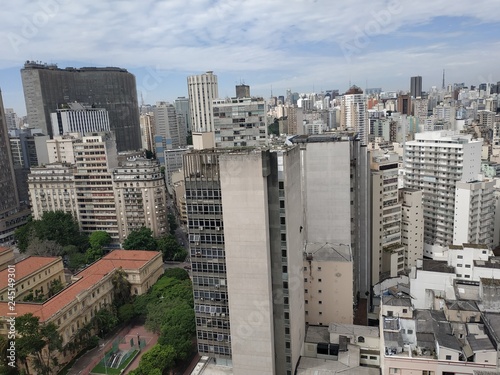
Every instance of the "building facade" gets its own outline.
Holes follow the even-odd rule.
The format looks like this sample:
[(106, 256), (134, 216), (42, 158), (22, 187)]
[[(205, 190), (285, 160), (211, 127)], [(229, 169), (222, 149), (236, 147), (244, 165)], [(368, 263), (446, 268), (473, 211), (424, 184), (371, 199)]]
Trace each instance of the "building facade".
[(193, 144), (195, 149), (210, 148), (214, 147), (213, 131), (214, 131), (212, 115), (212, 101), (218, 97), (218, 84), (217, 77), (211, 70), (201, 75), (188, 76), (187, 80), (189, 99), (189, 106), (193, 136)]
[(254, 146), (265, 145), (267, 142), (267, 121), (265, 101), (261, 98), (254, 98), (246, 97), (244, 98), (219, 99), (213, 100), (213, 119), (215, 135), (215, 147), (219, 148), (245, 146)]
[(166, 193), (164, 176), (160, 169), (159, 161), (148, 159), (134, 159), (121, 163), (119, 167), (114, 168), (112, 175), (113, 179), (113, 187), (116, 209), (116, 213), (118, 217), (118, 229), (120, 242), (124, 241), (132, 231), (137, 230), (144, 226), (152, 230), (154, 237), (159, 237), (168, 232), (168, 227), (166, 209)]
[(51, 113), (55, 112), (63, 104), (71, 102), (78, 102), (108, 110), (110, 128), (116, 135), (118, 151), (135, 150), (141, 148), (140, 137), (139, 114), (135, 77), (125, 69), (112, 67), (100, 68), (93, 67), (60, 69), (55, 65), (37, 63), (32, 61), (27, 61), (21, 70), (21, 74), (28, 118), (28, 122), (32, 127), (41, 129), (46, 134), (53, 136), (51, 122)]
[(406, 142), (404, 152), (404, 186), (409, 188), (423, 191), (424, 223), (424, 256), (433, 258), (434, 253), (441, 253), (445, 246), (453, 243), (456, 185), (457, 181), (468, 182), (475, 181), (480, 172), (482, 140), (473, 140), (470, 135), (462, 135), (444, 131), (419, 133), (415, 135), (415, 140)]
[(52, 136), (68, 134), (69, 133), (80, 133), (83, 135), (89, 135), (89, 133), (102, 132), (110, 132), (109, 118), (107, 110), (100, 108), (95, 108), (83, 105), (75, 102), (76, 103), (68, 103), (65, 108), (57, 109), (56, 112), (51, 113)]
[(341, 130), (356, 131), (360, 140), (362, 145), (368, 145), (369, 123), (366, 102), (366, 98), (361, 89), (356, 86), (352, 86), (341, 98)]

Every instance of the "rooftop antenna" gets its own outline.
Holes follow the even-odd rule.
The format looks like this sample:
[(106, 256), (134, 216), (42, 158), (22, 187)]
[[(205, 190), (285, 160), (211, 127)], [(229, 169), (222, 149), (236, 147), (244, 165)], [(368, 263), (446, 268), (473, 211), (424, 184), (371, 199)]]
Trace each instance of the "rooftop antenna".
[(443, 91), (445, 88), (445, 69), (443, 69), (443, 73), (442, 86)]
[(141, 90), (140, 94), (141, 92), (141, 106), (144, 106), (144, 100), (142, 90)]

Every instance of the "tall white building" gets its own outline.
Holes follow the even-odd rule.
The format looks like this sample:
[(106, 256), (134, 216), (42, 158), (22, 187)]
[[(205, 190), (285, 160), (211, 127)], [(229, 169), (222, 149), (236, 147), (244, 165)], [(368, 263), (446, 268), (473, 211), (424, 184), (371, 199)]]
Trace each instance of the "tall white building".
[(213, 116), (215, 135), (215, 147), (256, 146), (267, 144), (267, 121), (265, 101), (261, 98), (229, 98), (227, 99), (217, 99), (213, 101)]
[(361, 89), (356, 86), (352, 86), (341, 98), (341, 130), (353, 130), (357, 132), (362, 145), (368, 145), (369, 124), (366, 101), (366, 98)]
[(393, 277), (402, 272), (405, 267), (404, 246), (402, 243), (401, 224), (402, 222), (401, 218), (402, 214), (398, 191), (398, 166), (399, 156), (395, 153), (384, 153), (380, 151), (371, 151), (371, 184), (372, 218), (371, 235), (372, 251), (371, 258), (372, 262), (371, 281), (373, 285), (388, 277)]
[(154, 143), (155, 127), (154, 115), (153, 111), (148, 113), (142, 114), (140, 116), (141, 140), (141, 145), (142, 149), (148, 150), (155, 153), (155, 141)]
[(165, 150), (181, 148), (186, 146), (186, 131), (182, 116), (178, 116), (174, 106), (167, 102), (157, 102), (154, 112), (155, 130), (155, 145), (156, 157), (160, 162), (160, 164), (165, 165), (164, 154)]
[(106, 109), (100, 108), (94, 108), (80, 104), (81, 103), (68, 103), (69, 108), (61, 109), (57, 109), (57, 112), (51, 114), (51, 118), (52, 132), (53, 136), (62, 135), (69, 133), (80, 133), (83, 135), (91, 135), (88, 133), (106, 132), (110, 132), (110, 126), (108, 112)]
[(214, 141), (213, 136), (214, 128), (212, 114), (212, 101), (218, 97), (218, 85), (217, 76), (211, 71), (207, 71), (206, 73), (187, 77), (189, 100), (189, 106), (193, 136), (193, 144), (195, 149), (210, 148), (214, 148)]
[(457, 182), (456, 187), (453, 244), (460, 245), (465, 243), (476, 244), (483, 244), (493, 246), (495, 206), (494, 196), (495, 180), (488, 180), (490, 181)]
[(414, 140), (406, 142), (404, 156), (405, 180), (403, 186), (423, 191), (424, 223), (424, 256), (433, 258), (435, 253), (442, 253), (445, 246), (453, 243), (456, 183), (460, 181), (469, 182), (476, 180), (481, 168), (481, 160), (482, 140), (473, 140), (471, 135), (463, 135), (447, 131), (417, 133)]
[(401, 241), (404, 247), (405, 255), (405, 269), (410, 269), (416, 266), (418, 259), (422, 259), (423, 255), (424, 227), (424, 221), (422, 195), (422, 191), (408, 188), (399, 189), (400, 202), (402, 205), (401, 233), (402, 232)]

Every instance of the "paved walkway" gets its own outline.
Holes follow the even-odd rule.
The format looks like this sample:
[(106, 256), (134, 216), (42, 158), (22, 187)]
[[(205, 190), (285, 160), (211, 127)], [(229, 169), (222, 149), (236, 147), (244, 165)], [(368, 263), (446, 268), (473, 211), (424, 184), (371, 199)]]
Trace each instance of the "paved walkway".
[(79, 358), (68, 372), (68, 375), (88, 375), (92, 369), (103, 357), (104, 353), (110, 349), (114, 340), (120, 337), (125, 337), (126, 343), (122, 345), (129, 346), (130, 338), (134, 338), (134, 342), (137, 343), (137, 334), (139, 334), (140, 338), (146, 340), (146, 347), (142, 349), (142, 351), (134, 360), (128, 368), (125, 374), (138, 366), (140, 359), (145, 351), (149, 350), (158, 340), (158, 335), (147, 331), (143, 325), (136, 325), (132, 326), (127, 326), (111, 336), (106, 338), (105, 341), (101, 341), (99, 346), (89, 351)]
[(150, 332), (145, 329), (144, 325), (137, 325), (131, 327), (126, 337), (126, 341), (128, 341), (132, 338), (137, 339), (137, 335), (139, 335), (141, 339), (146, 339), (146, 347), (142, 349), (138, 356), (133, 360), (127, 369), (123, 374), (127, 374), (138, 367), (141, 358), (144, 353), (157, 343), (159, 337), (157, 334)]

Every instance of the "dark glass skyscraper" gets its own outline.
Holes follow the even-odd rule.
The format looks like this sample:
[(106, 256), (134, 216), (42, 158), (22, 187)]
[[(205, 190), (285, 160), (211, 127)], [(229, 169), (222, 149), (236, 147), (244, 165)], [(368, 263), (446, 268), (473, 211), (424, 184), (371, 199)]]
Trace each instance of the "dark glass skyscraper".
[(0, 244), (9, 241), (13, 239), (13, 234), (16, 228), (25, 223), (30, 211), (24, 207), (20, 207), (14, 172), (7, 127), (1, 92), (0, 93), (0, 183)]
[(107, 110), (109, 115), (110, 129), (115, 132), (118, 151), (141, 149), (139, 114), (135, 76), (121, 68), (111, 67), (99, 68), (93, 67), (60, 69), (55, 65), (42, 64), (28, 61), (21, 70), (21, 74), (29, 123), (31, 127), (42, 129), (47, 134), (52, 136), (50, 114), (70, 102), (78, 102)]
[(423, 96), (422, 95), (422, 77), (420, 76), (413, 76), (415, 77), (411, 77), (410, 86), (410, 93), (411, 97), (415, 98)]

